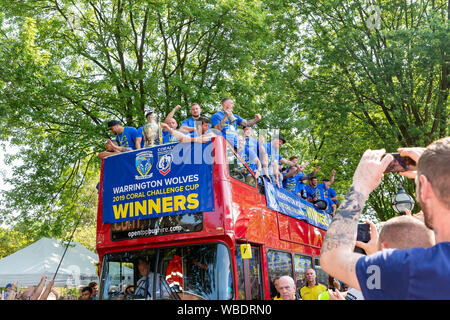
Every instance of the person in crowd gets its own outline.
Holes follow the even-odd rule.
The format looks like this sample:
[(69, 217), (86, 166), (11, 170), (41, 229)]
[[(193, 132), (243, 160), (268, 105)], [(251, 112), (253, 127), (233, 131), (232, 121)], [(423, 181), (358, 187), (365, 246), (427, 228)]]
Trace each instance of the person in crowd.
[(319, 300), (330, 300), (330, 292), (335, 292), (339, 291), (345, 298), (346, 292), (341, 292), (341, 286), (339, 281), (333, 277), (329, 275), (328, 280), (328, 290), (325, 291), (319, 294), (318, 299)]
[(3, 299), (6, 300), (8, 299), (9, 294), (13, 291), (15, 291), (15, 288), (16, 284), (8, 283), (5, 287), (5, 291), (3, 295)]
[(161, 124), (163, 130), (166, 130), (180, 142), (193, 142), (202, 143), (207, 142), (211, 140), (211, 139), (217, 135), (209, 127), (210, 122), (208, 118), (201, 117), (196, 121), (197, 125), (197, 129), (192, 137), (172, 128), (168, 124), (164, 123)]
[(191, 106), (190, 113), (191, 111), (191, 117), (186, 119), (182, 122), (178, 131), (187, 133), (192, 137), (194, 137), (196, 129), (197, 129), (196, 121), (198, 121), (201, 116), (202, 110), (199, 104), (195, 102)]
[[(255, 177), (242, 165), (240, 166), (239, 170), (245, 177), (247, 183), (252, 184), (258, 179), (261, 174), (262, 166), (260, 161), (256, 153), (250, 148), (248, 155), (245, 151), (245, 139), (242, 135), (238, 137), (239, 140), (238, 149), (237, 151), (239, 155), (249, 167), (252, 171), (254, 173)], [(238, 162), (238, 167), (242, 163)]]
[(321, 193), (321, 188), (318, 187), (318, 180), (316, 176), (309, 178), (309, 183), (306, 187), (307, 201), (315, 205), (318, 209), (323, 210), (327, 209), (328, 203), (322, 196)]
[(317, 283), (315, 270), (311, 268), (308, 268), (305, 273), (305, 275), (306, 285), (301, 288), (300, 290), (301, 298), (304, 300), (318, 300), (318, 298), (319, 294), (327, 290), (327, 288), (323, 285), (319, 283)]
[(280, 188), (282, 184), (281, 176), (279, 166), (280, 164), (284, 164), (290, 167), (294, 166), (294, 163), (282, 157), (279, 152), (280, 147), (286, 142), (284, 138), (280, 135), (278, 136), (274, 136), (271, 141), (269, 141), (263, 144), (264, 149), (266, 154), (263, 156), (265, 157), (264, 161), (268, 163), (269, 171), (269, 175), (271, 179), (272, 183), (274, 183)]
[(273, 285), (275, 289), (276, 293), (272, 298), (274, 300), (280, 300), (279, 285), (279, 278), (281, 277), (277, 276), (273, 279)]
[(260, 143), (259, 139), (256, 139), (252, 137), (253, 133), (253, 131), (252, 127), (248, 126), (244, 126), (243, 131), (245, 142), (244, 151), (248, 158), (250, 151), (253, 151), (257, 156), (261, 163), (262, 167), (262, 175), (269, 179), (268, 163), (263, 160), (267, 158), (263, 156), (266, 154), (266, 153), (262, 143)]
[(92, 288), (88, 286), (81, 288), (81, 293), (80, 300), (93, 300), (92, 296), (93, 292)]
[[(324, 199), (326, 199), (329, 208), (331, 208), (330, 212), (332, 216), (334, 216), (336, 211), (339, 204), (339, 203), (336, 192), (333, 188), (330, 187), (331, 183), (332, 183), (330, 179), (323, 179), (321, 184), (317, 186), (321, 189), (321, 197), (322, 195)], [(332, 170), (332, 177), (334, 177), (335, 171), (336, 170)]]
[[(307, 187), (306, 189), (307, 184), (311, 178), (315, 176), (320, 169), (320, 166), (316, 166), (312, 172), (306, 175), (305, 176), (303, 172), (300, 172), (299, 177), (296, 184), (294, 192), (297, 196), (302, 198), (306, 200), (307, 198)], [(308, 160), (306, 163), (309, 164)]]
[(403, 249), (408, 249), (418, 247), (428, 248), (435, 245), (435, 240), (434, 233), (419, 220), (408, 215), (404, 215), (391, 218), (384, 223), (379, 234), (374, 223), (368, 220), (364, 221), (370, 226), (370, 238), (369, 242), (356, 241), (355, 245), (364, 250), (367, 255), (370, 255), (382, 250), (390, 248)]
[(327, 181), (318, 185), (317, 182), (317, 177), (314, 176), (309, 179), (310, 183), (306, 187), (307, 201), (313, 203), (317, 208), (321, 210), (325, 210), (329, 209), (330, 205), (331, 205), (333, 209), (329, 211), (334, 213), (336, 208), (333, 202), (328, 200), (326, 196), (329, 186), (334, 182), (335, 176), (335, 171), (333, 168), (330, 180), (324, 179)]
[(233, 113), (234, 103), (233, 99), (229, 98), (223, 98), (222, 101), (222, 110), (214, 114), (211, 118), (211, 126), (215, 129), (221, 132), (222, 136), (236, 149), (238, 148), (238, 136), (237, 131), (238, 125), (251, 127), (261, 120), (261, 115), (256, 113), (254, 119), (250, 120), (246, 120), (237, 115)]
[(298, 300), (296, 294), (296, 286), (294, 281), (292, 277), (288, 276), (281, 276), (278, 280), (278, 287), (277, 291), (278, 291), (280, 296), (279, 298), (275, 297), (274, 300)]
[(54, 280), (49, 281), (44, 290), (44, 287), (47, 277), (43, 276), (37, 286), (29, 286), (22, 292), (16, 289), (16, 282), (10, 286), (10, 292), (6, 300), (46, 300), (51, 292), (55, 293), (52, 289), (54, 284)]
[(282, 184), (283, 188), (291, 192), (295, 192), (296, 186), (298, 182), (304, 175), (303, 170), (307, 167), (308, 163), (300, 165), (298, 163), (298, 158), (295, 156), (291, 156), (288, 160), (295, 164), (291, 167), (284, 173), (282, 173), (282, 179), (283, 177)]
[(98, 289), (98, 285), (97, 282), (91, 282), (87, 285), (92, 288), (92, 294), (91, 296), (93, 300), (97, 300)]
[(126, 147), (130, 148), (134, 150), (140, 148), (136, 142), (137, 132), (136, 128), (128, 126), (122, 126), (120, 122), (116, 120), (112, 120), (108, 122), (108, 129), (113, 133), (117, 135), (115, 140), (119, 143), (117, 144), (122, 147)]
[[(176, 130), (178, 126), (178, 124), (174, 117), (176, 111), (180, 110), (182, 106), (178, 105), (172, 109), (170, 113), (165, 117), (164, 123), (168, 124), (169, 128)], [(178, 139), (169, 132), (171, 131), (163, 129), (162, 128), (163, 143), (179, 142), (178, 141)]]
[(306, 186), (308, 185), (306, 185), (309, 180), (305, 179), (300, 179), (296, 185), (295, 194), (296, 192), (297, 196), (302, 198), (305, 200), (307, 199)]
[(97, 155), (99, 159), (103, 159), (112, 155), (124, 152), (132, 151), (134, 149), (127, 147), (123, 147), (119, 146), (117, 141), (113, 140), (107, 139), (106, 146), (105, 144), (106, 151), (101, 152)]
[[(417, 247), (429, 248), (435, 245), (434, 233), (420, 220), (409, 215), (397, 216), (390, 219), (385, 222), (379, 233), (375, 224), (367, 219), (366, 222), (370, 227), (370, 239), (368, 243), (357, 241), (355, 245), (364, 250), (367, 255), (370, 255), (382, 250), (391, 248), (400, 249), (409, 249)], [(363, 300), (364, 298), (361, 292), (354, 288), (349, 288), (345, 299), (350, 300)], [(340, 296), (337, 291), (330, 291), (331, 297), (339, 300)]]
[(368, 196), (380, 183), (385, 170), (394, 158), (391, 154), (385, 154), (385, 150), (367, 150), (363, 155), (355, 171), (351, 188), (328, 229), (321, 251), (321, 266), (329, 274), (340, 279), (353, 288), (361, 290), (365, 299), (450, 299), (450, 274), (449, 270), (450, 252), (450, 197), (448, 191), (450, 187), (450, 136), (435, 141), (426, 148), (398, 148), (400, 155), (408, 157), (417, 162), (417, 170), (404, 172), (400, 175), (415, 179), (416, 187), (416, 195), (424, 214), (425, 225), (434, 231), (436, 244), (428, 248), (418, 247), (405, 250), (387, 249), (366, 256), (353, 252), (356, 236), (358, 220)]

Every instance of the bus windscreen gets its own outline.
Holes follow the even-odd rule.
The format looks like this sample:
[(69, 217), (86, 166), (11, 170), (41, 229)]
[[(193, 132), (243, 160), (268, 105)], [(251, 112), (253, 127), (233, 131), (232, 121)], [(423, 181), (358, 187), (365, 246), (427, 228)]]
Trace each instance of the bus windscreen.
[(106, 254), (102, 267), (102, 274), (100, 286), (101, 299), (114, 300), (167, 300), (171, 299), (190, 300), (228, 300), (233, 298), (232, 266), (229, 251), (225, 245), (218, 243), (210, 243), (208, 244), (194, 245), (175, 247), (138, 250), (112, 253)]

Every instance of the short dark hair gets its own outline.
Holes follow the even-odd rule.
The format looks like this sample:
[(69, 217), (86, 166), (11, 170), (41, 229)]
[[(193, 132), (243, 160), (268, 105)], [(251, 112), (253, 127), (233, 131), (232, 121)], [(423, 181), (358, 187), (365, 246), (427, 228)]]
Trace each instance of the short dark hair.
[(107, 123), (108, 127), (108, 129), (109, 129), (118, 124), (120, 124), (120, 122), (116, 120), (112, 120)]
[(145, 118), (147, 119), (149, 115), (154, 114), (156, 115), (156, 112), (154, 111), (150, 111), (146, 113)]
[(434, 192), (439, 200), (448, 208), (450, 208), (450, 137), (445, 137), (431, 143), (420, 157), (417, 164), (417, 176), (424, 175), (430, 183)]
[(221, 102), (222, 106), (227, 100), (232, 100), (232, 98), (226, 97), (222, 99)]
[(206, 123), (210, 123), (210, 120), (208, 118), (204, 117), (200, 117), (196, 120), (199, 121), (200, 121), (203, 123), (201, 124)]
[(88, 286), (85, 287), (83, 287), (81, 291), (82, 293), (86, 291), (89, 291), (91, 295), (93, 292), (92, 287)]

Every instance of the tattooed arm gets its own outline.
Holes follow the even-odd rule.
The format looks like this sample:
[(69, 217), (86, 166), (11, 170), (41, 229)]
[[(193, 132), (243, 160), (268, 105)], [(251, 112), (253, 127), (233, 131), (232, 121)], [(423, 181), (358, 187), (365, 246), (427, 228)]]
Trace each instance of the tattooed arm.
[(388, 155), (381, 159), (386, 150), (367, 150), (362, 157), (360, 162), (354, 174), (353, 183), (345, 199), (336, 214), (327, 231), (321, 251), (321, 266), (327, 273), (354, 288), (360, 289), (355, 270), (357, 260), (363, 255), (353, 252), (357, 235), (357, 227), (359, 218), (369, 194), (379, 185), (385, 169), (392, 160), (392, 156)]

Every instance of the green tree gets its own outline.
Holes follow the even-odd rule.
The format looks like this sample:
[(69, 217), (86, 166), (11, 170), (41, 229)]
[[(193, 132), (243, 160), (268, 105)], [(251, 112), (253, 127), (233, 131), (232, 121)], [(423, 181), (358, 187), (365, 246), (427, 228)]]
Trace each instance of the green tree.
[(27, 235), (13, 230), (8, 229), (0, 228), (0, 259), (10, 255), (19, 250), (25, 247), (33, 242)]
[(179, 120), (188, 114), (190, 104), (195, 101), (201, 104), (207, 115), (217, 111), (221, 97), (230, 96), (237, 100), (237, 110), (246, 118), (264, 110), (271, 112), (280, 106), (274, 101), (263, 96), (273, 80), (275, 90), (283, 83), (277, 77), (284, 55), (284, 39), (292, 36), (289, 30), (295, 26), (295, 17), (289, 11), (290, 2), (219, 0), (184, 1), (104, 0), (27, 0), (16, 2), (1, 0), (0, 29), (4, 36), (0, 40), (0, 118), (0, 138), (21, 147), (19, 154), (8, 156), (8, 163), (20, 158), (22, 164), (14, 168), (13, 178), (8, 181), (15, 187), (4, 194), (3, 219), (8, 223), (16, 223), (36, 236), (40, 235), (61, 237), (72, 227), (89, 196), (88, 185), (98, 182), (99, 164), (96, 154), (104, 148), (105, 139), (108, 135), (105, 124), (107, 120), (118, 119), (126, 125), (138, 127), (143, 124), (145, 109), (152, 106), (162, 118), (178, 103), (185, 108), (175, 117)]
[[(389, 152), (395, 152), (398, 147), (411, 146), (424, 146), (441, 137), (449, 135), (449, 107), (448, 98), (450, 61), (449, 56), (449, 34), (448, 26), (450, 10), (448, 1), (373, 1), (368, 2), (350, 1), (307, 1), (298, 2), (298, 15), (302, 28), (302, 34), (291, 50), (295, 56), (286, 75), (287, 83), (292, 89), (291, 95), (297, 97), (298, 109), (304, 113), (309, 125), (304, 132), (309, 142), (302, 151), (312, 156), (320, 153), (320, 160), (336, 168), (347, 186), (340, 190), (348, 190), (348, 186), (360, 157), (365, 149), (385, 148)], [(381, 186), (370, 196), (368, 210), (375, 211), (380, 219), (384, 220), (393, 215), (389, 200), (396, 192), (398, 183), (403, 181), (408, 192), (413, 195), (413, 183), (391, 174), (386, 176)]]

